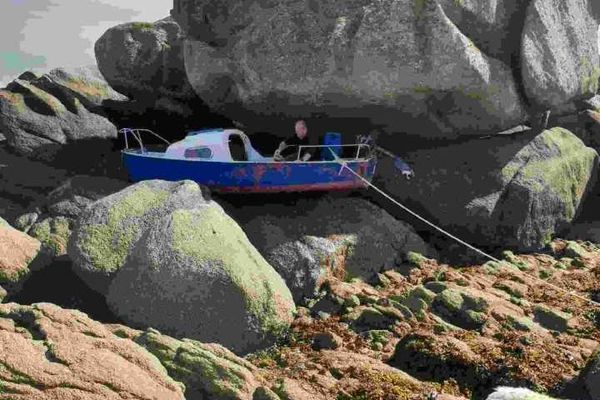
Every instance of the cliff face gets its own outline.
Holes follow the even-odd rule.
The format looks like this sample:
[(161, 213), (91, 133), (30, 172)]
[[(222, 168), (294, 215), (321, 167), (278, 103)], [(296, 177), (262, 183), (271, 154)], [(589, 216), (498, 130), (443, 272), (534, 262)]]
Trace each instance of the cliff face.
[(541, 110), (564, 112), (575, 110), (574, 102), (596, 93), (600, 67), (598, 52), (598, 13), (590, 0), (548, 1), (401, 0), (357, 1), (330, 0), (318, 2), (175, 0), (172, 15), (185, 32), (184, 59), (188, 79), (198, 95), (214, 109), (239, 120), (279, 115), (291, 117), (322, 114), (332, 118), (366, 118), (393, 131), (401, 130), (431, 137), (451, 137), (505, 129), (527, 120)]

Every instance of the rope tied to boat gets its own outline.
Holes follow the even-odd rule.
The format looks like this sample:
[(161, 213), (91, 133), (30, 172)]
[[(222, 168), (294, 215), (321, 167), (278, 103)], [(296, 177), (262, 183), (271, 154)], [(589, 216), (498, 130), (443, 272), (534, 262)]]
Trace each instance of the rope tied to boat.
[[(349, 167), (348, 167), (347, 163), (338, 157), (334, 158), (341, 166), (340, 173), (345, 168), (364, 183), (382, 195), (394, 204), (426, 224), (448, 237), (463, 245), (490, 260), (501, 264), (506, 263), (517, 267), (515, 264), (507, 260), (501, 260), (468, 243), (426, 219), (401, 203)], [(596, 307), (600, 307), (600, 303), (573, 292), (567, 290), (538, 278), (531, 276), (532, 279), (567, 295), (584, 301)]]

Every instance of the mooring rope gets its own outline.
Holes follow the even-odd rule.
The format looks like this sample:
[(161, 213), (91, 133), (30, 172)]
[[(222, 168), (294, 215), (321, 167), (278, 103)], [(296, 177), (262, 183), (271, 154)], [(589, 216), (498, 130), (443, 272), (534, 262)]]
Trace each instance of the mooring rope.
[[(516, 266), (508, 260), (501, 260), (479, 249), (450, 233), (416, 213), (392, 197), (347, 166), (347, 163), (336, 157), (337, 162), (341, 164), (343, 168), (345, 168), (370, 187), (372, 188), (396, 205), (415, 217), (438, 231), (490, 260), (500, 263), (500, 264), (504, 262)], [(529, 275), (532, 279), (556, 290), (589, 303), (594, 306), (600, 307), (600, 303), (559, 287), (534, 276)]]

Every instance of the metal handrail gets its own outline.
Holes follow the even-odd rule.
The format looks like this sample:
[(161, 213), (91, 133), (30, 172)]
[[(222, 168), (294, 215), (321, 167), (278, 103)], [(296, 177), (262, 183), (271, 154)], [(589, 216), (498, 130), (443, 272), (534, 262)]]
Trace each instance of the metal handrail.
[(131, 134), (136, 140), (139, 144), (143, 154), (145, 151), (142, 139), (141, 138), (141, 133), (149, 133), (154, 136), (166, 143), (168, 145), (172, 144), (170, 142), (151, 130), (143, 128), (121, 128), (118, 132), (124, 134), (125, 142), (125, 149), (129, 149), (128, 134)]
[[(338, 147), (357, 147), (357, 151), (355, 157), (352, 159), (356, 160), (359, 159), (360, 150), (363, 146), (367, 149), (367, 153), (371, 146), (367, 144), (363, 144), (359, 143), (360, 144), (353, 144), (331, 145), (299, 145), (296, 162), (300, 160), (300, 155), (303, 148), (327, 148), (334, 154), (331, 148)], [(340, 157), (335, 157), (338, 158)]]

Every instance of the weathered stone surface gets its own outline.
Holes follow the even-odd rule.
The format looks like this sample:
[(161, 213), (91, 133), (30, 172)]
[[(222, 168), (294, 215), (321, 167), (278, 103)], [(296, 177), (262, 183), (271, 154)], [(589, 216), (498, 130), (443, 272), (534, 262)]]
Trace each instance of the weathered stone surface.
[[(427, 254), (436, 255), (415, 232), (410, 226), (394, 218), (381, 208), (365, 200), (354, 198), (344, 198), (334, 199), (326, 197), (319, 200), (300, 200), (292, 207), (276, 204), (255, 207), (249, 206), (244, 208), (244, 213), (253, 217), (248, 223), (242, 224), (252, 242), (266, 258), (285, 278), (288, 274), (284, 271), (288, 269), (301, 268), (302, 263), (313, 262), (307, 257), (298, 257), (298, 252), (288, 252), (290, 257), (284, 257), (286, 248), (294, 247), (301, 238), (307, 235), (326, 239), (333, 243), (339, 240), (348, 244), (343, 261), (344, 270), (348, 278), (358, 276), (368, 279), (375, 278), (377, 273), (384, 269), (390, 269), (402, 262), (409, 250)], [(338, 269), (343, 265), (339, 263), (334, 267)], [(294, 266), (286, 266), (289, 262)]]
[(546, 307), (542, 306), (538, 306), (534, 309), (534, 313), (536, 321), (545, 328), (561, 332), (565, 332), (569, 326), (569, 321), (572, 317), (572, 315), (556, 310)]
[(240, 227), (217, 205), (206, 202), (195, 205), (193, 209), (175, 209), (161, 218), (150, 219), (146, 216), (147, 229), (112, 280), (107, 295), (107, 302), (112, 310), (130, 324), (137, 326), (152, 326), (175, 336), (183, 336), (208, 342), (217, 342), (238, 353), (244, 353), (271, 345), (289, 325), (295, 308), (291, 294), (284, 281), (250, 243)]
[(64, 101), (66, 105), (74, 106), (75, 98), (79, 100), (86, 108), (92, 109), (96, 106), (101, 106), (105, 100), (122, 101), (128, 99), (113, 89), (105, 79), (99, 70), (94, 64), (90, 66), (74, 68), (57, 68), (35, 79), (28, 80), (33, 84)]
[(174, 335), (221, 343), (238, 352), (246, 352), (271, 343), (290, 323), (294, 305), (291, 295), (283, 280), (250, 243), (241, 229), (223, 210), (217, 203), (207, 199), (198, 185), (192, 182), (144, 181), (95, 202), (85, 210), (78, 221), (70, 240), (68, 251), (77, 272), (92, 288), (107, 296), (107, 301), (111, 309), (124, 320), (136, 326), (145, 327), (152, 326)]
[(526, 116), (513, 77), (507, 65), (485, 53), (451, 21), (444, 10), (452, 7), (429, 1), (346, 1), (331, 0), (323, 2), (230, 2), (200, 1), (176, 2), (173, 16), (187, 31), (184, 54), (187, 76), (198, 95), (214, 109), (238, 120), (251, 122), (252, 118), (307, 115), (324, 112), (330, 118), (368, 119), (373, 123), (396, 129), (399, 115), (404, 117), (403, 129), (416, 133), (417, 125), (411, 125), (411, 118), (419, 117), (419, 133), (449, 137), (512, 127)]
[(343, 343), (343, 339), (339, 337), (339, 336), (332, 332), (320, 332), (315, 335), (313, 339), (312, 348), (315, 350), (332, 349), (336, 349), (340, 347)]
[(132, 339), (156, 357), (166, 369), (170, 377), (185, 385), (185, 395), (188, 400), (201, 399), (225, 399), (250, 400), (255, 392), (263, 382), (255, 376), (256, 368), (251, 364), (218, 344), (207, 344), (188, 339), (178, 340), (162, 334), (154, 329), (149, 329), (144, 332), (138, 332)]
[(338, 274), (344, 277), (345, 273), (345, 260), (348, 249), (355, 245), (355, 240), (350, 236), (329, 239), (311, 236), (305, 236), (296, 241), (284, 243), (268, 252), (265, 257), (278, 273), (283, 277), (293, 296), (295, 302), (299, 304), (304, 300), (315, 296), (326, 276)]
[(166, 18), (153, 23), (135, 22), (118, 25), (110, 29), (99, 38), (95, 45), (95, 53), (99, 68), (104, 76), (113, 88), (122, 93), (135, 98), (144, 99), (152, 98), (156, 99), (163, 98), (162, 102), (169, 102), (168, 98), (183, 99), (195, 97), (195, 94), (185, 78), (185, 70), (183, 62), (181, 31), (177, 23), (170, 18)]
[(432, 305), (432, 311), (450, 323), (465, 329), (478, 329), (482, 327), (487, 317), (485, 313), (488, 308), (487, 302), (481, 298), (476, 298), (460, 291), (453, 289), (447, 289), (435, 296)]
[(17, 291), (30, 273), (32, 268), (43, 266), (42, 261), (38, 257), (41, 247), (41, 243), (37, 240), (13, 228), (1, 219), (0, 228), (0, 284), (11, 292)]
[(71, 228), (73, 221), (64, 217), (58, 217), (54, 218), (47, 218), (40, 222), (34, 224), (29, 231), (29, 235), (37, 239), (41, 242), (43, 251), (44, 251), (52, 257), (55, 257), (65, 255), (67, 246), (71, 233)]
[(468, 382), (477, 382), (482, 386), (487, 383), (486, 370), (481, 364), (482, 358), (473, 352), (465, 343), (451, 336), (438, 337), (433, 334), (414, 333), (404, 336), (398, 343), (392, 357), (389, 361), (390, 365), (400, 369), (419, 379), (427, 379), (433, 376), (440, 376), (451, 377), (464, 384)]
[(574, 110), (572, 101), (592, 96), (597, 92), (600, 75), (600, 63), (598, 37), (600, 15), (597, 4), (592, 0), (534, 0), (529, 3), (523, 32), (521, 57), (523, 82), (528, 97), (536, 106), (561, 111)]
[(19, 154), (45, 161), (54, 161), (64, 145), (86, 140), (116, 138), (118, 129), (101, 113), (97, 106), (102, 100), (116, 97), (104, 81), (88, 69), (81, 69), (76, 73), (71, 74), (59, 68), (37, 79), (28, 81), (16, 79), (0, 92), (0, 129), (6, 137), (7, 144)]
[(500, 60), (509, 66), (513, 56), (520, 53), (520, 38), (523, 15), (526, 9), (527, 3), (516, 0), (504, 0), (499, 2), (495, 0), (464, 0), (460, 1), (448, 0), (438, 0), (448, 18), (456, 25), (458, 29), (466, 35), (487, 55)]
[(106, 294), (110, 280), (123, 265), (138, 240), (157, 219), (175, 210), (191, 209), (207, 204), (218, 207), (216, 203), (206, 200), (198, 186), (190, 182), (145, 181), (103, 198), (93, 203), (79, 219), (74, 229), (68, 248), (68, 254), (74, 262), (75, 270), (88, 285), (101, 293)]
[(42, 303), (27, 307), (12, 303), (0, 305), (0, 364), (0, 381), (4, 393), (10, 393), (10, 399), (34, 399), (46, 400), (79, 399), (121, 399), (125, 398), (146, 399), (184, 399), (181, 387), (169, 377), (157, 359), (132, 341), (119, 338), (101, 324), (90, 319), (83, 313), (72, 310), (65, 310), (52, 304)]
[(389, 160), (382, 160), (380, 168), (384, 189), (402, 201), (420, 204), (420, 211), (430, 215), (434, 221), (472, 243), (503, 248), (516, 248), (524, 250), (538, 250), (544, 247), (553, 235), (572, 222), (578, 213), (584, 197), (595, 183), (598, 159), (596, 151), (585, 146), (581, 140), (567, 130), (560, 128), (553, 128), (534, 135), (525, 135), (519, 138), (491, 138), (426, 150), (415, 151), (407, 155), (417, 173), (415, 177), (407, 182), (398, 178)]

